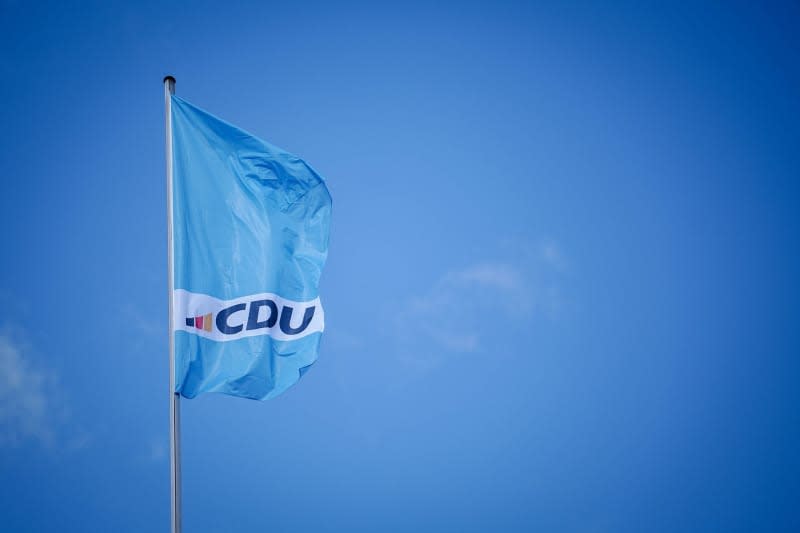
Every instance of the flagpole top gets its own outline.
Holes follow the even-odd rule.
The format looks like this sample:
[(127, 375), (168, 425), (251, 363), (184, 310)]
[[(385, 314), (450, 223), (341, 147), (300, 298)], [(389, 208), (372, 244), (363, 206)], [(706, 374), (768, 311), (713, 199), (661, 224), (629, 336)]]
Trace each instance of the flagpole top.
[(176, 81), (174, 77), (168, 75), (164, 77), (163, 81), (165, 88), (165, 92), (168, 92), (170, 94), (175, 94), (175, 89)]

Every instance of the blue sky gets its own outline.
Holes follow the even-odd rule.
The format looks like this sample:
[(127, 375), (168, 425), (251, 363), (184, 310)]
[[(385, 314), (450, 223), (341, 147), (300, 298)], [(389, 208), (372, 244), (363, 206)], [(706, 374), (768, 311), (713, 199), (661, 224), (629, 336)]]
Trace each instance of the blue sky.
[(174, 74), (179, 96), (305, 159), (326, 177), (335, 203), (330, 253), (321, 288), (327, 322), (320, 360), (290, 392), (264, 403), (210, 394), (182, 403), (185, 532), (276, 531), (797, 531), (800, 527), (799, 329), (800, 63), (797, 56), (800, 9), (796, 3), (671, 6), (630, 3), (356, 3), (0, 3), (0, 177), (0, 250), (0, 519), (6, 531), (166, 531), (169, 525), (166, 261), (162, 77)]

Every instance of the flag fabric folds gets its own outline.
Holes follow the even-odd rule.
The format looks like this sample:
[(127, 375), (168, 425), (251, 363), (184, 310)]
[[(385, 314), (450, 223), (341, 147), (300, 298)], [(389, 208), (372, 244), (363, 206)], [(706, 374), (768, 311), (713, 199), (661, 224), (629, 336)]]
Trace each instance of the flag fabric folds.
[(175, 348), (175, 390), (190, 399), (203, 392), (216, 392), (256, 399), (272, 398), (290, 387), (316, 361), (325, 318), (318, 296), (319, 277), (327, 255), (332, 200), (323, 179), (306, 162), (217, 118), (173, 95), (171, 99), (173, 150), (173, 254), (174, 260), (173, 324)]

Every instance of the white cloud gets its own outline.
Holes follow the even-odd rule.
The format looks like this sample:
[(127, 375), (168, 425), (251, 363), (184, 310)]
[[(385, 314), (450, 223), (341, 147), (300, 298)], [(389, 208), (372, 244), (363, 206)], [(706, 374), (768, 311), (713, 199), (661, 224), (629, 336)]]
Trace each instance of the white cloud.
[(149, 315), (130, 303), (126, 303), (119, 308), (120, 315), (125, 318), (125, 322), (130, 326), (126, 330), (128, 337), (127, 339), (128, 353), (141, 353), (151, 349), (156, 343), (160, 343), (166, 334), (166, 323), (160, 323), (155, 320)]
[(484, 263), (471, 266), (459, 271), (452, 272), (445, 276), (445, 280), (458, 284), (469, 285), (481, 285), (490, 287), (504, 291), (518, 291), (524, 289), (524, 279), (518, 270), (513, 266), (507, 264), (497, 263)]
[(8, 444), (15, 445), (29, 438), (51, 445), (53, 438), (53, 432), (48, 420), (48, 405), (46, 390), (54, 381), (54, 376), (43, 368), (38, 368), (27, 358), (23, 354), (24, 348), (6, 335), (0, 335), (0, 444)]
[(543, 241), (539, 245), (539, 253), (542, 260), (550, 267), (558, 271), (564, 271), (567, 266), (566, 260), (558, 244), (553, 240), (548, 239)]
[(563, 292), (561, 286), (567, 262), (561, 249), (551, 238), (535, 244), (517, 243), (508, 246), (506, 253), (444, 273), (432, 287), (395, 308), (394, 335), (404, 358), (415, 364), (425, 367), (447, 354), (464, 354), (481, 351), (496, 333), (497, 326), (522, 329), (538, 316), (552, 321), (563, 307)]
[(152, 438), (149, 444), (149, 449), (148, 460), (151, 462), (162, 462), (167, 458), (168, 448), (168, 443), (160, 436)]
[(88, 445), (91, 439), (89, 434), (81, 430), (71, 431), (65, 435), (64, 428), (69, 416), (60, 388), (57, 374), (32, 358), (30, 347), (8, 332), (0, 333), (0, 446), (16, 447), (24, 443), (35, 442), (48, 448), (58, 447), (63, 450), (72, 451), (84, 448)]

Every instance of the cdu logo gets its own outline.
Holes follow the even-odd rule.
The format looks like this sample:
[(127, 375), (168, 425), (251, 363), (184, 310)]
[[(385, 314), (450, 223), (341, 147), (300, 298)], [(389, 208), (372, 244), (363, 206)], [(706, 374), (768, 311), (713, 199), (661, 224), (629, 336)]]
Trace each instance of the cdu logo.
[(175, 329), (184, 331), (217, 341), (225, 341), (260, 335), (268, 335), (278, 340), (293, 340), (313, 333), (322, 332), (324, 328), (324, 314), (318, 298), (308, 302), (297, 302), (285, 299), (273, 294), (266, 293), (225, 301), (209, 296), (178, 289), (174, 291), (173, 301), (176, 317), (183, 316), (183, 322), (176, 318)]

